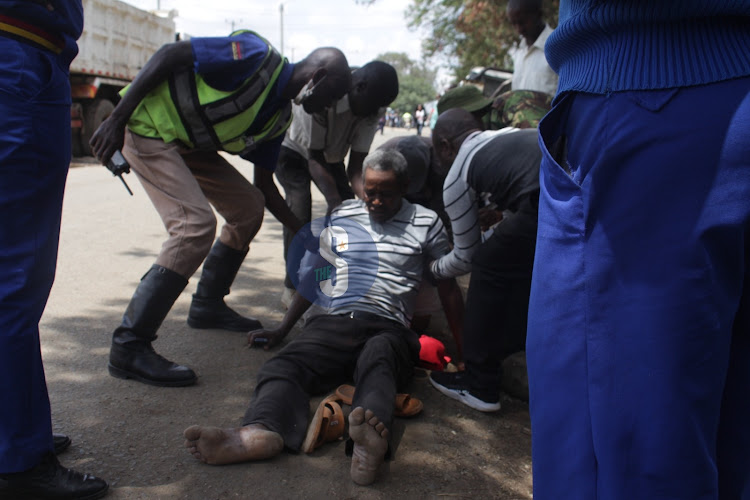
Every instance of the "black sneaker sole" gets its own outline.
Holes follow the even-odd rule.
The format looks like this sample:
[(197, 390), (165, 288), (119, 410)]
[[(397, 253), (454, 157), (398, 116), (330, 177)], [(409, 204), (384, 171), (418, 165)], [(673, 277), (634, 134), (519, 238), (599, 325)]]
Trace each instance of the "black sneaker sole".
[(110, 363), (108, 366), (108, 370), (111, 376), (122, 379), (132, 379), (149, 385), (163, 387), (183, 387), (193, 385), (197, 382), (197, 376), (190, 379), (171, 381), (163, 381), (148, 379), (137, 374), (114, 366)]

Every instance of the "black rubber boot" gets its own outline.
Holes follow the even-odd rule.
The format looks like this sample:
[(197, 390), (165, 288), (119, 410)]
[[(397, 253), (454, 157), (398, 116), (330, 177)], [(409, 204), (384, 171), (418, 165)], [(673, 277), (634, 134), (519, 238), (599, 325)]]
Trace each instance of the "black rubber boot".
[(114, 377), (132, 379), (152, 385), (173, 387), (192, 385), (198, 380), (195, 374), (190, 368), (170, 362), (155, 352), (151, 344), (157, 337), (156, 333), (177, 298), (187, 283), (187, 279), (172, 271), (154, 264), (141, 280), (124, 314), (122, 323), (114, 332), (110, 354), (109, 373)]
[(0, 484), (4, 482), (4, 487), (0, 487), (0, 497), (11, 499), (23, 499), (27, 498), (42, 499), (77, 499), (94, 500), (104, 497), (108, 490), (108, 485), (104, 480), (88, 474), (83, 474), (67, 468), (61, 465), (53, 453), (49, 453), (43, 457), (42, 461), (30, 470), (18, 473), (4, 474), (0, 475)]
[(241, 332), (247, 332), (262, 328), (262, 324), (257, 319), (242, 316), (227, 306), (224, 301), (224, 296), (228, 295), (232, 284), (247, 252), (240, 251), (230, 248), (217, 240), (213, 246), (203, 265), (202, 274), (192, 301), (188, 316), (187, 322), (190, 327), (200, 329), (220, 329)]

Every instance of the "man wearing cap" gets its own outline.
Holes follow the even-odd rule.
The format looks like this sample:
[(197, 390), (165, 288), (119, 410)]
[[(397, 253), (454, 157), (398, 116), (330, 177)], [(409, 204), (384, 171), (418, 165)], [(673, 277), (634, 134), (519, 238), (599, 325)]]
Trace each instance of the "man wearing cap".
[(474, 114), (482, 123), (485, 130), (497, 130), (504, 127), (525, 128), (536, 128), (539, 122), (551, 107), (552, 96), (542, 92), (527, 90), (513, 90), (505, 92), (494, 99), (484, 97), (479, 89), (472, 85), (464, 85), (447, 91), (440, 99), (437, 104), (438, 114), (442, 113), (452, 108), (462, 108)]

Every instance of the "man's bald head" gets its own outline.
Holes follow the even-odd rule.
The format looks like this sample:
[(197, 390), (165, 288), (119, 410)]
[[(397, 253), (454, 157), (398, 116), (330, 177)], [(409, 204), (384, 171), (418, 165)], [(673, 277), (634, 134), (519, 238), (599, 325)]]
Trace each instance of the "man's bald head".
[(306, 112), (311, 113), (323, 111), (345, 95), (351, 86), (351, 72), (346, 57), (339, 49), (332, 47), (323, 47), (314, 50), (306, 57), (295, 65), (290, 81), (284, 93), (284, 97), (293, 98), (303, 91), (300, 97)]
[(399, 90), (398, 76), (394, 66), (381, 61), (371, 61), (353, 72), (352, 79), (352, 87), (349, 92), (349, 105), (355, 116), (362, 117), (372, 115), (378, 112), (379, 108), (387, 106), (398, 96)]
[(340, 97), (342, 97), (351, 85), (351, 71), (346, 57), (342, 51), (334, 47), (322, 47), (314, 50), (305, 58), (296, 64), (309, 65), (317, 69), (322, 67), (326, 72), (326, 79), (331, 81), (328, 85), (333, 85), (344, 90)]
[(432, 132), (433, 146), (443, 169), (448, 169), (455, 159), (460, 148), (467, 135), (473, 132), (482, 130), (482, 125), (479, 121), (472, 113), (461, 108), (452, 108), (439, 115), (437, 122)]

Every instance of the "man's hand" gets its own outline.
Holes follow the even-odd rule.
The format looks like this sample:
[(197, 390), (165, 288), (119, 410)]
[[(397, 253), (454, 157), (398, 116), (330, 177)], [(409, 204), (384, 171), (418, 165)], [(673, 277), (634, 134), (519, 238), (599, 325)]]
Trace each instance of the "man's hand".
[(274, 329), (261, 329), (252, 331), (248, 333), (248, 343), (249, 347), (263, 347), (264, 350), (268, 350), (273, 347), (281, 343), (281, 342), (288, 332), (287, 332), (280, 328)]
[(102, 123), (92, 136), (89, 142), (93, 155), (105, 166), (115, 152), (122, 149), (124, 142), (124, 138), (126, 123), (117, 119), (116, 117), (110, 116)]
[(480, 227), (483, 232), (487, 230), (503, 219), (503, 212), (494, 208), (488, 207), (484, 207), (479, 209), (478, 216)]

